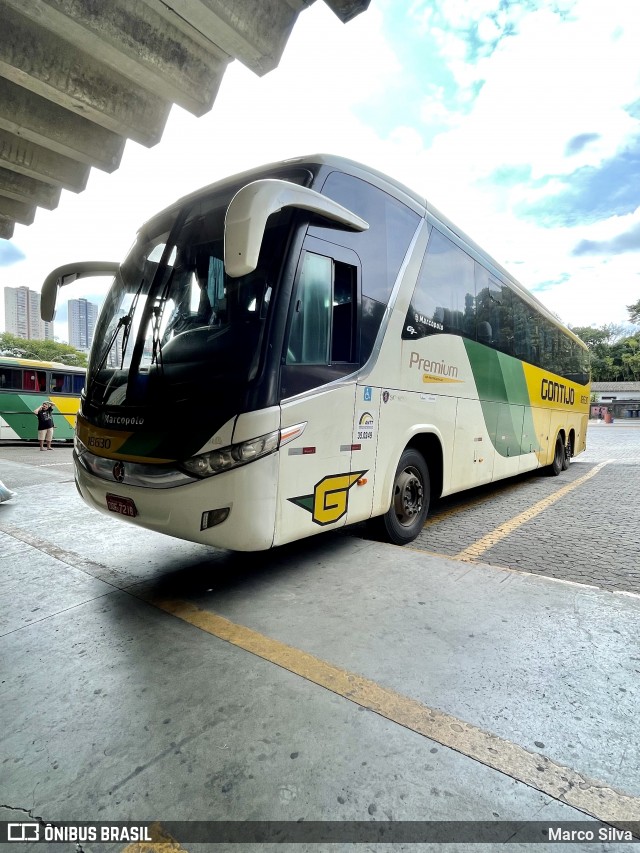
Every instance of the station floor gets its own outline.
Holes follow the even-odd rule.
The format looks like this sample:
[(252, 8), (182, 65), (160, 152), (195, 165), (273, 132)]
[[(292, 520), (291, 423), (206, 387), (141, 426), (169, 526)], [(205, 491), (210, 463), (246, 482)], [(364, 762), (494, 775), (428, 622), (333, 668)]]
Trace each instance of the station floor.
[[(83, 851), (274, 851), (282, 845), (210, 843), (180, 835), (179, 821), (345, 822), (342, 840), (322, 847), (322, 829), (285, 850), (351, 849), (353, 822), (453, 821), (452, 835), (477, 828), (474, 850), (525, 849), (546, 826), (601, 825), (640, 833), (640, 729), (638, 725), (640, 597), (381, 544), (346, 532), (323, 536), (265, 554), (234, 555), (150, 533), (93, 512), (81, 503), (66, 467), (55, 461), (40, 478), (14, 461), (1, 468), (21, 499), (0, 505), (0, 768), (0, 820), (83, 821), (159, 821), (175, 846), (84, 844)], [(632, 851), (637, 843), (598, 834), (593, 842), (577, 842), (568, 849)], [(435, 842), (392, 844), (368, 837), (353, 850), (439, 850)], [(480, 834), (484, 822), (493, 825), (490, 836)], [(556, 848), (550, 841), (532, 849)]]

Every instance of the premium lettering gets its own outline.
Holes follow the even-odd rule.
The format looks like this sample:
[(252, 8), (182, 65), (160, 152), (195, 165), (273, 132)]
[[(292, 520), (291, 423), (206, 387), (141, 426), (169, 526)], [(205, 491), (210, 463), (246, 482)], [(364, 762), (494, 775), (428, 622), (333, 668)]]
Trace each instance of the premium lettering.
[(458, 368), (453, 365), (447, 364), (443, 361), (431, 361), (427, 359), (421, 358), (417, 352), (413, 351), (410, 357), (410, 367), (417, 367), (417, 369), (428, 373), (440, 375), (453, 378), (456, 378), (458, 374)]

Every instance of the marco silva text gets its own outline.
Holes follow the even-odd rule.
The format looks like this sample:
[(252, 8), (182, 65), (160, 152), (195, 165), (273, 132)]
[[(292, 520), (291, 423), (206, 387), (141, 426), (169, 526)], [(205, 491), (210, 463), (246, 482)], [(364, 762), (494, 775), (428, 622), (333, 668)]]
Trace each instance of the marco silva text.
[(574, 842), (579, 841), (593, 842), (598, 841), (618, 842), (625, 841), (632, 842), (634, 840), (633, 831), (620, 829), (612, 826), (601, 826), (597, 829), (570, 829), (560, 826), (548, 826), (548, 841)]

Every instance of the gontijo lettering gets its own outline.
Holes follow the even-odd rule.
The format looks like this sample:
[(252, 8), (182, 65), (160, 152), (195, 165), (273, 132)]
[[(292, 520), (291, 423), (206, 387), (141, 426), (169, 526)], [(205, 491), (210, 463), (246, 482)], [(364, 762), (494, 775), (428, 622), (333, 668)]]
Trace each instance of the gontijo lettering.
[(541, 386), (541, 399), (569, 405), (574, 405), (575, 394), (574, 389), (556, 381), (546, 379), (542, 379)]

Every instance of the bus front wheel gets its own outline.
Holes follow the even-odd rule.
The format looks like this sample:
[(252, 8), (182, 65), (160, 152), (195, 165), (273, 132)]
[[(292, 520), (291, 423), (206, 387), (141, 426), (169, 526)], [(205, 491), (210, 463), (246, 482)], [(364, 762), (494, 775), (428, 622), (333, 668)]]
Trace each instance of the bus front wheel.
[(430, 497), (430, 483), (428, 467), (421, 453), (409, 447), (403, 452), (396, 471), (390, 508), (384, 515), (372, 520), (372, 525), (378, 537), (397, 545), (404, 545), (414, 540), (421, 531), (428, 512)]

